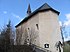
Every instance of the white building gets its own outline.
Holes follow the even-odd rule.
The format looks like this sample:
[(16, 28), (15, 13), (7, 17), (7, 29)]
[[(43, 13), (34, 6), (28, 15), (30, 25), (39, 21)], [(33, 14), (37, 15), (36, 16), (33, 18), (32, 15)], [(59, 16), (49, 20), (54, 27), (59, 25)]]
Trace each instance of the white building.
[[(28, 16), (24, 19), (18, 24), (16, 26), (16, 35), (17, 33), (16, 37), (16, 41), (17, 45), (22, 45), (27, 42), (28, 45), (30, 43), (42, 48), (46, 50), (46, 49), (51, 51), (54, 52), (59, 52), (59, 50), (57, 50), (56, 46), (60, 40), (61, 43), (62, 41), (62, 40), (60, 28), (58, 19), (59, 13), (59, 12), (50, 7), (47, 3), (44, 4), (33, 12), (31, 14), (30, 4), (27, 11)], [(61, 52), (63, 52), (63, 50), (61, 47)]]

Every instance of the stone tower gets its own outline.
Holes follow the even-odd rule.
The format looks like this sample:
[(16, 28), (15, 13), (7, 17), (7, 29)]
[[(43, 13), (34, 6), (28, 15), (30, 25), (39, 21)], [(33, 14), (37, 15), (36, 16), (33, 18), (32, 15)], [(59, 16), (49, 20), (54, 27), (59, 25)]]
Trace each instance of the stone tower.
[[(62, 40), (60, 28), (58, 18), (59, 14), (60, 13), (51, 7), (46, 3), (44, 4), (33, 12), (31, 14), (30, 4), (27, 11), (28, 15), (25, 19), (23, 19), (20, 23), (16, 25), (16, 33), (17, 31), (16, 35), (17, 33), (17, 37), (16, 41), (17, 39), (17, 44), (22, 44), (23, 45), (26, 39), (27, 42), (28, 40), (29, 42), (30, 43), (36, 45), (36, 46), (45, 50), (50, 50), (52, 52), (59, 52), (59, 50), (57, 50), (57, 46), (59, 42), (62, 42)], [(60, 47), (61, 48), (61, 52), (63, 52), (62, 48)]]

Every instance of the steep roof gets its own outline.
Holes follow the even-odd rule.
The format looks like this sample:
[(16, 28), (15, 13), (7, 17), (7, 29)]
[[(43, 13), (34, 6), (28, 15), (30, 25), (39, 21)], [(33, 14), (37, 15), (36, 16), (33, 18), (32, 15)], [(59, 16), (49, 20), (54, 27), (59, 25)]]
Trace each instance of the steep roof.
[(17, 27), (28, 20), (29, 19), (34, 15), (38, 13), (39, 12), (51, 10), (59, 15), (59, 12), (50, 7), (47, 3), (44, 3), (44, 4), (33, 12), (28, 16), (22, 20), (22, 21), (14, 27)]
[(41, 10), (50, 9), (51, 7), (46, 3), (44, 4), (39, 8), (36, 10)]

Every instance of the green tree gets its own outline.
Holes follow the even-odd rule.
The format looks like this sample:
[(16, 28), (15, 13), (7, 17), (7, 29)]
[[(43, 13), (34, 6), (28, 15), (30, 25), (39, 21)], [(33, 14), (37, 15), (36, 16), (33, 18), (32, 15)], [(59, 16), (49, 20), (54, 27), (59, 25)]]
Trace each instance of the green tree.
[(65, 42), (65, 44), (63, 48), (64, 52), (70, 52), (70, 47), (69, 43)]
[[(9, 21), (7, 25), (4, 27), (3, 28), (0, 34), (1, 40), (0, 38), (1, 42), (0, 43), (3, 45), (9, 45), (14, 44), (14, 39), (13, 38), (15, 34), (11, 24), (11, 21)], [(13, 41), (12, 42), (12, 40), (13, 40)]]

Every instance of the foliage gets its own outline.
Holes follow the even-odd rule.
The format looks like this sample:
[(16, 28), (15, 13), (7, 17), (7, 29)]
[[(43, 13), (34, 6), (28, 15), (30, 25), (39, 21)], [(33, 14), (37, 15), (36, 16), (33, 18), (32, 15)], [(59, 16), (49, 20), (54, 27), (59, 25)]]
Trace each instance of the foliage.
[[(70, 52), (70, 41), (64, 42), (64, 38), (67, 37), (67, 31), (65, 29), (66, 27), (63, 22), (62, 25), (60, 29), (61, 30), (61, 34), (63, 42), (63, 52)], [(65, 37), (63, 36), (66, 35)]]
[(13, 39), (12, 35), (15, 35), (14, 31), (12, 30), (11, 21), (9, 21), (7, 25), (4, 27), (3, 28), (1, 31), (0, 38), (0, 45), (10, 45), (14, 43), (14, 39), (13, 42), (11, 40)]
[(67, 43), (66, 42), (63, 48), (63, 51), (66, 52), (70, 52), (70, 45)]

